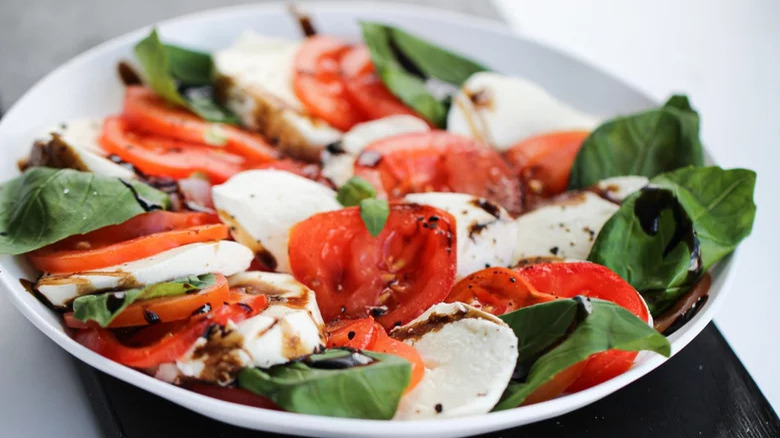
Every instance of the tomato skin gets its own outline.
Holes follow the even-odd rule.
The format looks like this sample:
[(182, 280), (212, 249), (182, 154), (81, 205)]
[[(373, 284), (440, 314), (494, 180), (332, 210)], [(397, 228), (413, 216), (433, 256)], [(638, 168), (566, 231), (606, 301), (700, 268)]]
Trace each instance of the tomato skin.
[(554, 300), (556, 297), (536, 290), (529, 282), (515, 271), (508, 268), (497, 267), (482, 270), (469, 275), (454, 285), (445, 301), (449, 303), (456, 302), (463, 302), (495, 315), (499, 315), (532, 305)]
[(410, 381), (403, 394), (405, 394), (412, 390), (424, 377), (425, 369), (424, 363), (420, 355), (415, 348), (391, 337), (387, 334), (382, 326), (376, 323), (376, 338), (374, 343), (367, 348), (370, 351), (393, 355), (401, 357), (409, 361), (412, 367), (412, 372), (410, 377)]
[(354, 125), (364, 120), (364, 116), (352, 103), (349, 98), (342, 79), (339, 62), (342, 56), (350, 49), (349, 45), (333, 37), (316, 35), (306, 39), (301, 46), (294, 60), (295, 70), (293, 76), (293, 89), (310, 114), (324, 120), (334, 127), (343, 131), (347, 131)]
[(173, 248), (192, 243), (227, 239), (229, 235), (227, 226), (220, 224), (211, 224), (176, 230), (166, 231), (139, 237), (126, 241), (82, 250), (74, 249), (57, 251), (44, 248), (28, 255), (32, 263), (40, 271), (57, 274), (68, 274), (77, 272), (92, 271), (99, 269), (145, 258)]
[(339, 318), (361, 318), (372, 314), (386, 328), (408, 322), (432, 305), (443, 301), (453, 283), (455, 272), (456, 242), (454, 218), (444, 211), (432, 207), (413, 204), (391, 204), (389, 217), (383, 231), (376, 237), (372, 237), (364, 225), (357, 207), (317, 214), (295, 225), (290, 231), (289, 250), (292, 272), (297, 279), (315, 291), (322, 315), (327, 323)]
[(130, 131), (125, 120), (118, 117), (108, 117), (104, 121), (102, 134), (99, 141), (105, 151), (118, 156), (144, 173), (148, 175), (181, 179), (186, 178), (196, 172), (205, 173), (213, 183), (220, 183), (246, 168), (247, 162), (243, 157), (213, 147), (179, 141), (157, 136), (143, 135)]
[(584, 141), (590, 135), (589, 131), (564, 131), (544, 134), (521, 141), (505, 152), (505, 156), (511, 165), (515, 173), (521, 180), (526, 191), (526, 196), (530, 199), (550, 197), (565, 192), (568, 186), (570, 172), (577, 154)]
[(522, 210), (522, 194), (519, 181), (514, 176), (509, 166), (499, 154), (488, 146), (469, 138), (443, 131), (432, 131), (394, 136), (380, 140), (365, 148), (356, 161), (355, 174), (371, 182), (377, 189), (378, 195), (394, 200), (399, 199), (409, 193), (432, 191), (466, 193), (492, 200), (504, 206), (508, 211), (516, 213)]
[[(516, 269), (531, 285), (541, 291), (548, 291), (563, 299), (579, 295), (611, 301), (627, 309), (645, 322), (649, 321), (649, 312), (638, 292), (614, 272), (603, 266), (587, 262), (576, 263), (543, 263)], [(627, 371), (632, 365), (638, 353), (618, 350), (611, 350), (594, 354), (588, 358), (580, 376), (567, 388), (567, 392), (575, 392), (599, 384)]]
[(555, 375), (552, 379), (540, 386), (529, 395), (528, 395), (521, 405), (528, 405), (545, 401), (550, 400), (567, 391), (567, 388), (581, 376), (585, 369), (588, 361), (586, 360), (574, 364)]
[(279, 157), (279, 153), (267, 141), (257, 134), (244, 131), (234, 126), (211, 123), (204, 120), (185, 109), (168, 104), (152, 90), (143, 86), (128, 86), (126, 90), (122, 116), (133, 130), (159, 136), (190, 143), (208, 145), (206, 138), (210, 129), (218, 129), (225, 139), (224, 150), (244, 156), (250, 161), (260, 163), (274, 160)]
[(343, 55), (340, 62), (344, 85), (349, 99), (368, 119), (372, 120), (394, 115), (409, 115), (418, 116), (415, 112), (389, 91), (376, 73), (368, 48), (364, 44), (352, 48)]
[(346, 347), (361, 350), (367, 349), (375, 343), (379, 331), (384, 333), (384, 329), (377, 325), (371, 317), (352, 320), (339, 320), (327, 325), (327, 339), (326, 347), (331, 348)]

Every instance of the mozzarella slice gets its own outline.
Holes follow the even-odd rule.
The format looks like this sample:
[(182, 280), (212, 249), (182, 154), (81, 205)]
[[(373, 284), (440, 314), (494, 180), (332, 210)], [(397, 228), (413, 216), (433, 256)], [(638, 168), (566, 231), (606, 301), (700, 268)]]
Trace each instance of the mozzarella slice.
[(517, 241), (517, 231), (515, 222), (507, 212), (499, 205), (487, 200), (466, 194), (429, 192), (405, 195), (405, 201), (415, 203), (429, 205), (447, 211), (456, 219), (457, 239), (457, 265), (456, 278), (460, 279), (472, 273), (490, 266), (509, 266), (513, 260), (514, 247)]
[(603, 180), (597, 183), (594, 188), (599, 195), (606, 199), (620, 204), (626, 197), (648, 185), (649, 179), (643, 176), (619, 176)]
[(249, 366), (265, 368), (284, 363), (296, 358), (311, 354), (325, 347), (324, 324), (317, 305), (314, 292), (287, 274), (281, 274), (253, 271), (233, 275), (229, 280), (230, 288), (240, 288), (250, 294), (266, 294), (269, 299), (269, 307), (258, 315), (236, 324), (229, 322), (223, 330), (213, 331), (206, 338), (202, 338), (180, 359), (175, 364), (182, 375), (208, 381), (226, 384), (234, 380), (239, 370)]
[(168, 250), (146, 258), (100, 269), (99, 271), (65, 275), (45, 275), (38, 282), (35, 288), (55, 306), (64, 306), (78, 296), (94, 292), (119, 288), (130, 288), (167, 281), (189, 275), (199, 275), (209, 273), (216, 273), (230, 275), (246, 270), (252, 261), (252, 252), (246, 247), (231, 240), (205, 243), (192, 243)]
[(322, 154), (323, 170), (323, 175), (328, 178), (337, 186), (343, 186), (354, 174), (354, 161), (364, 148), (382, 138), (409, 133), (424, 132), (429, 130), (429, 126), (420, 118), (408, 115), (394, 115), (356, 125), (345, 134), (335, 151), (328, 149)]
[(235, 240), (251, 248), (264, 264), (280, 272), (290, 272), (288, 250), (289, 230), (295, 224), (317, 213), (340, 209), (341, 205), (336, 200), (336, 193), (323, 185), (292, 173), (279, 170), (250, 170), (235, 175), (225, 183), (212, 188), (213, 201), (221, 219), (231, 227), (231, 233)]
[(125, 178), (135, 178), (135, 173), (130, 169), (114, 162), (107, 158), (99, 143), (102, 127), (102, 120), (86, 118), (59, 124), (47, 130), (36, 142), (31, 153), (30, 164), (57, 167), (63, 167), (92, 172), (106, 176)]
[(247, 32), (231, 46), (214, 54), (214, 64), (217, 77), (218, 94), (225, 105), (239, 117), (244, 125), (260, 132), (267, 137), (275, 140), (283, 151), (300, 158), (316, 161), (323, 148), (341, 137), (341, 132), (323, 121), (309, 117), (294, 91), (292, 84), (295, 57), (301, 42), (281, 38), (267, 37)]
[(453, 418), (489, 412), (499, 400), (513, 373), (518, 356), (517, 346), (518, 340), (511, 328), (497, 317), (462, 303), (443, 303), (435, 305), (410, 323), (392, 331), (392, 336), (414, 347), (420, 354), (426, 367), (423, 379), (408, 393), (402, 397), (394, 419), (408, 420), (431, 418)]
[(617, 204), (603, 199), (596, 194), (586, 191), (569, 192), (553, 200), (549, 203), (521, 216), (516, 219), (517, 237), (513, 263), (517, 263), (527, 259), (554, 257), (565, 259), (584, 260), (586, 259), (600, 230), (606, 222), (619, 208)]
[(553, 97), (545, 90), (527, 79), (488, 72), (480, 72), (471, 76), (464, 84), (454, 98), (447, 120), (447, 131), (472, 137), (492, 145), (497, 149), (503, 151), (524, 139), (548, 132), (577, 129), (591, 130), (598, 124), (597, 119), (575, 109)]

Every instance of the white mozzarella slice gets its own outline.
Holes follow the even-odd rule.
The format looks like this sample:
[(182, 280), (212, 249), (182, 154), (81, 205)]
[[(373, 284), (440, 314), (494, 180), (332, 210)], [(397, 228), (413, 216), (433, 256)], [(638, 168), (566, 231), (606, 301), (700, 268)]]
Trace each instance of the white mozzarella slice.
[(328, 178), (337, 186), (345, 184), (354, 174), (354, 161), (364, 148), (380, 139), (397, 135), (429, 131), (429, 126), (423, 120), (417, 117), (408, 115), (394, 115), (371, 121), (357, 124), (344, 135), (340, 143), (340, 150), (336, 152), (325, 151), (322, 156), (323, 168), (323, 175)]
[(128, 288), (167, 281), (184, 276), (211, 273), (230, 275), (246, 270), (250, 265), (253, 255), (247, 247), (232, 241), (192, 243), (168, 250), (146, 258), (100, 269), (99, 271), (64, 275), (45, 275), (38, 282), (35, 288), (55, 306), (64, 306), (76, 297), (93, 292), (118, 288)]
[(643, 176), (618, 176), (599, 181), (595, 186), (595, 191), (603, 197), (617, 203), (621, 203), (626, 197), (648, 185), (649, 179)]
[(102, 119), (85, 118), (59, 124), (47, 130), (36, 143), (35, 148), (42, 148), (38, 151), (34, 150), (32, 155), (39, 153), (48, 154), (49, 163), (35, 163), (33, 164), (51, 165), (55, 163), (59, 166), (65, 166), (79, 170), (92, 172), (106, 176), (125, 178), (135, 178), (134, 172), (130, 169), (116, 163), (107, 158), (104, 151), (100, 146), (99, 142), (102, 126)]
[(317, 213), (340, 209), (341, 206), (336, 199), (336, 193), (323, 185), (303, 177), (282, 170), (250, 170), (235, 175), (226, 182), (212, 188), (213, 201), (221, 219), (231, 227), (231, 234), (237, 241), (251, 248), (262, 262), (280, 272), (290, 272), (288, 250), (289, 230), (295, 224)]
[(565, 194), (534, 210), (516, 218), (517, 236), (514, 258), (514, 263), (527, 259), (550, 257), (577, 260), (586, 260), (596, 237), (605, 223), (617, 210), (619, 206), (588, 191), (578, 191)]
[[(228, 323), (224, 330), (210, 333), (208, 338), (202, 338), (175, 364), (182, 375), (223, 384), (231, 382), (241, 368), (252, 366), (266, 368), (317, 352), (324, 347), (324, 324), (317, 305), (314, 292), (287, 274), (252, 271), (237, 274), (229, 278), (230, 288), (240, 288), (251, 294), (263, 294), (269, 297), (269, 305), (267, 309), (255, 316), (237, 324)], [(164, 377), (170, 378), (170, 371)]]
[(467, 194), (430, 192), (405, 195), (405, 201), (415, 203), (429, 205), (447, 211), (456, 219), (457, 265), (456, 278), (460, 279), (472, 273), (490, 266), (509, 266), (513, 260), (514, 247), (517, 241), (516, 223), (502, 207), (490, 201)]
[(492, 145), (499, 150), (506, 150), (521, 140), (544, 133), (563, 130), (582, 129), (590, 130), (598, 124), (597, 119), (571, 107), (552, 96), (545, 90), (527, 79), (488, 72), (481, 72), (473, 75), (466, 81), (454, 98), (447, 120), (447, 131), (472, 137)]
[(217, 74), (217, 83), (223, 103), (240, 118), (244, 125), (260, 132), (267, 137), (276, 141), (281, 149), (292, 155), (313, 161), (319, 160), (319, 154), (327, 144), (337, 141), (341, 136), (341, 132), (322, 121), (308, 116), (303, 105), (295, 94), (292, 84), (295, 57), (301, 43), (297, 41), (246, 33), (231, 46), (214, 54), (214, 63)]
[[(422, 357), (426, 369), (423, 379), (408, 393), (402, 397), (394, 418), (404, 420), (432, 418), (455, 418), (489, 412), (499, 400), (514, 371), (518, 357), (517, 338), (511, 328), (497, 317), (462, 303), (444, 303), (435, 305), (410, 323), (392, 331), (392, 336), (414, 347)], [(441, 320), (444, 315), (444, 323), (431, 321)]]

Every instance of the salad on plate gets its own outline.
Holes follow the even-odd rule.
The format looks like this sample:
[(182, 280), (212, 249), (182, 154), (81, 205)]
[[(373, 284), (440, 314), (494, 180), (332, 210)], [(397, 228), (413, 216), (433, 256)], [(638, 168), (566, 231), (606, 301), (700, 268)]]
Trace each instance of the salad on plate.
[(464, 417), (541, 402), (594, 387), (629, 370), (640, 352), (670, 356), (668, 337), (706, 304), (710, 269), (751, 233), (755, 172), (707, 165), (699, 134), (699, 115), (684, 95), (676, 95), (657, 108), (605, 118), (576, 109), (525, 78), (504, 74), (397, 27), (363, 21), (361, 42), (319, 33), (304, 19), (304, 38), (294, 40), (248, 32), (231, 45), (211, 53), (165, 43), (154, 30), (135, 45), (134, 58), (122, 61), (117, 68), (125, 88), (122, 107), (107, 117), (70, 120), (42, 129), (28, 156), (19, 162), (20, 175), (0, 185), (0, 253), (23, 256), (39, 275), (21, 280), (28, 290), (60, 316), (68, 334), (77, 342), (111, 360), (198, 393), (251, 406), (327, 416), (396, 420)]

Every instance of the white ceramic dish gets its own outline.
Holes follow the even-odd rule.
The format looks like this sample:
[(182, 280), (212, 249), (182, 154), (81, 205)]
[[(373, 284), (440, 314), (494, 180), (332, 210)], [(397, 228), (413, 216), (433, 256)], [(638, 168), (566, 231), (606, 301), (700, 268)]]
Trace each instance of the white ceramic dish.
[[(228, 403), (200, 395), (163, 382), (109, 360), (79, 345), (64, 333), (59, 317), (39, 302), (20, 285), (19, 278), (32, 278), (34, 273), (23, 259), (0, 255), (0, 286), (15, 305), (34, 325), (60, 346), (81, 360), (111, 375), (214, 419), (248, 428), (294, 434), (341, 437), (354, 436), (392, 437), (403, 436), (463, 436), (526, 424), (563, 414), (600, 399), (641, 377), (663, 363), (665, 359), (653, 353), (641, 354), (634, 368), (612, 380), (578, 393), (535, 405), (484, 415), (456, 419), (401, 422), (332, 418), (266, 410)], [(317, 28), (320, 32), (358, 39), (358, 19), (381, 21), (397, 25), (471, 56), (501, 72), (523, 75), (537, 82), (559, 97), (588, 112), (606, 117), (653, 106), (650, 99), (599, 70), (545, 47), (518, 37), (500, 24), (440, 10), (383, 3), (350, 2), (346, 3), (315, 3), (308, 6)], [(16, 161), (27, 152), (35, 135), (43, 128), (65, 120), (87, 116), (100, 116), (118, 112), (121, 106), (122, 88), (115, 71), (117, 61), (132, 57), (132, 46), (148, 32), (146, 27), (103, 44), (73, 59), (49, 74), (24, 95), (8, 112), (0, 123), (0, 181), (17, 176)], [(282, 3), (233, 7), (199, 13), (158, 23), (163, 40), (208, 50), (226, 46), (244, 31), (250, 29), (263, 34), (299, 37), (299, 29)], [(678, 352), (696, 336), (712, 318), (729, 288), (732, 262), (729, 257), (713, 269), (713, 281), (707, 305), (681, 329), (670, 337), (673, 353)]]

